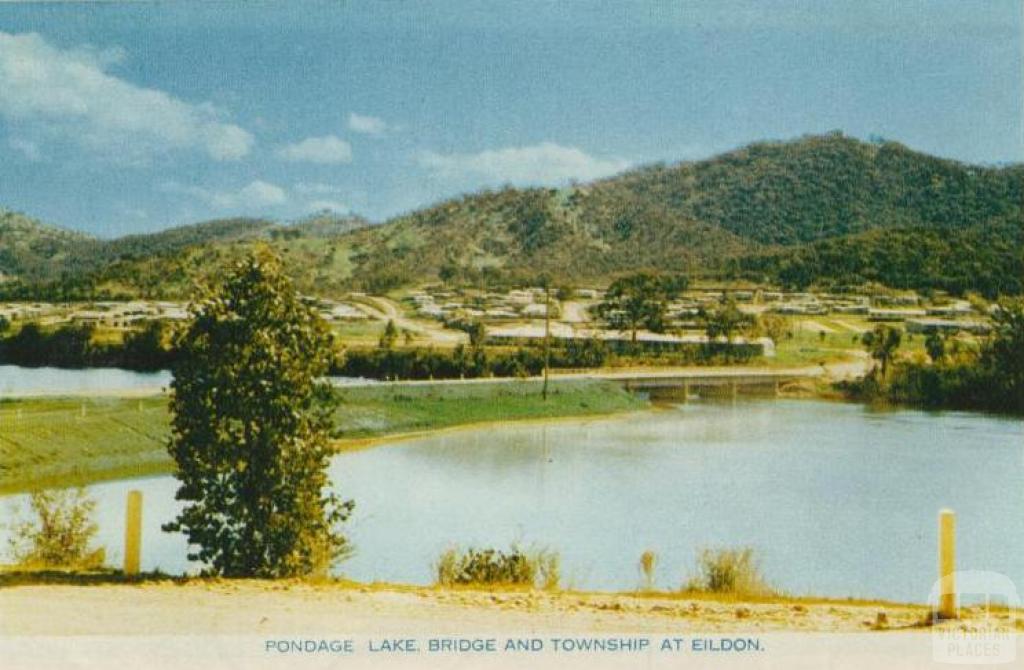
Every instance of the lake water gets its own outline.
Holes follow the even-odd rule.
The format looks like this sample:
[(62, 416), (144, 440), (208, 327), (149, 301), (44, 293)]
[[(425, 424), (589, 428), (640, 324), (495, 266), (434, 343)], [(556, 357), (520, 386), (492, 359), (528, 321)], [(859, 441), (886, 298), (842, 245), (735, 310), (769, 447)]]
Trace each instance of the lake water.
[[(10, 365), (0, 365), (0, 396), (79, 395), (94, 393), (108, 394), (115, 392), (157, 392), (169, 386), (172, 377), (169, 371), (141, 372), (116, 368), (93, 368), (75, 369), (46, 367), (32, 368)], [(331, 382), (336, 386), (374, 384), (374, 380), (346, 377), (330, 377)]]
[[(658, 553), (657, 582), (663, 588), (678, 588), (692, 571), (700, 547), (753, 546), (768, 580), (788, 593), (926, 601), (936, 570), (937, 512), (947, 506), (958, 513), (958, 568), (1000, 571), (1024, 589), (1024, 422), (970, 413), (876, 412), (858, 405), (812, 401), (742, 399), (734, 403), (693, 402), (679, 407), (616, 418), (457, 431), (337, 456), (330, 471), (338, 490), (358, 503), (347, 529), (358, 551), (340, 570), (354, 579), (431, 583), (433, 561), (449, 545), (506, 547), (512, 542), (559, 551), (565, 585), (589, 589), (634, 589), (639, 582), (638, 559), (647, 548)], [(120, 564), (124, 499), (130, 487), (145, 491), (144, 569), (187, 570), (183, 539), (158, 530), (175, 512), (175, 480), (165, 477), (93, 486), (109, 561)]]
[(102, 393), (114, 391), (131, 391), (152, 390), (157, 391), (170, 383), (171, 377), (169, 371), (145, 372), (138, 372), (116, 368), (97, 368), (71, 369), (47, 367), (31, 368), (9, 365), (0, 365), (0, 396)]

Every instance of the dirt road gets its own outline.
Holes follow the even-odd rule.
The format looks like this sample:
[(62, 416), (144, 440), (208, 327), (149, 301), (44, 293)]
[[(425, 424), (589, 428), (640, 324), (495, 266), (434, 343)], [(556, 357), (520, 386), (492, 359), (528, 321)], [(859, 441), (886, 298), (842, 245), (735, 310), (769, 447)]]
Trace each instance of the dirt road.
[[(875, 630), (927, 630), (920, 625), (927, 612), (924, 606), (834, 601), (783, 600), (755, 603), (682, 597), (677, 595), (638, 596), (617, 594), (549, 593), (530, 591), (469, 591), (397, 586), (319, 585), (292, 582), (191, 580), (182, 584), (166, 581), (136, 584), (70, 585), (29, 585), (0, 587), (0, 635), (133, 634), (293, 633), (331, 630), (348, 634), (441, 634), (532, 631), (536, 632), (583, 631), (602, 632), (771, 631), (865, 632)], [(1007, 629), (1024, 629), (1024, 620), (1008, 615), (1003, 620)], [(956, 625), (971, 626), (972, 613)]]

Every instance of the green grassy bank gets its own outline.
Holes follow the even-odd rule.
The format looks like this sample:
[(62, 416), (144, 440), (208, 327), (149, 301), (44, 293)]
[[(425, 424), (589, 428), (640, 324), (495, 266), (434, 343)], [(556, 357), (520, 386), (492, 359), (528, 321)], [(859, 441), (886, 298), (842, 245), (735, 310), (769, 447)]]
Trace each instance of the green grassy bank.
[[(0, 400), (0, 495), (39, 487), (62, 486), (170, 472), (173, 467), (164, 447), (170, 428), (165, 397), (141, 398), (45, 398)], [(341, 402), (336, 414), (336, 435), (341, 441), (374, 438), (483, 422), (608, 414), (645, 408), (646, 402), (613, 383), (594, 380), (553, 380), (547, 402), (540, 398), (540, 381), (480, 383), (391, 384), (338, 390)]]

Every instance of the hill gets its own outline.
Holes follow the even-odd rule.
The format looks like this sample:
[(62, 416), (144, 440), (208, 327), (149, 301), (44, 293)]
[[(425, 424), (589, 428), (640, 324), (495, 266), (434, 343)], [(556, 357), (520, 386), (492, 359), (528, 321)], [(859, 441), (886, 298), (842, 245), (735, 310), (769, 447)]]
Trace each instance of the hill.
[[(48, 255), (40, 242), (36, 244), (38, 258), (31, 256), (33, 271), (29, 272), (25, 254), (0, 236), (0, 262), (6, 250), (21, 262), (8, 264), (5, 281), (0, 283), (0, 298), (19, 299), (68, 300), (99, 298), (181, 298), (188, 295), (195, 279), (218, 272), (225, 263), (240, 257), (257, 242), (273, 245), (289, 257), (291, 267), (301, 273), (320, 265), (321, 255), (333, 239), (370, 224), (364, 218), (323, 213), (286, 225), (263, 219), (236, 218), (210, 221), (178, 227), (155, 233), (131, 235), (111, 240), (101, 240), (51, 227), (22, 216), (24, 235), (30, 239), (45, 238), (52, 233), (65, 236), (71, 241)], [(331, 268), (332, 272), (313, 273), (311, 279), (324, 281), (326, 286), (339, 290), (340, 283), (350, 276), (349, 267)]]
[(895, 286), (993, 294), (1022, 292), (1024, 166), (992, 167), (969, 165), (920, 153), (894, 142), (865, 142), (832, 133), (784, 142), (762, 142), (701, 161), (648, 166), (604, 180), (561, 188), (507, 188), (460, 196), (373, 226), (361, 219), (319, 216), (288, 226), (253, 220), (220, 221), (106, 242), (80, 243), (81, 253), (73, 253), (56, 241), (27, 255), (0, 239), (0, 248), (19, 258), (0, 269), (23, 280), (5, 287), (36, 294), (181, 296), (196, 275), (211, 272), (261, 239), (277, 247), (302, 291), (328, 294), (353, 288), (379, 292), (415, 282), (443, 280), (466, 284), (534, 282), (541, 273), (569, 283), (602, 282), (612, 275), (645, 268), (718, 278), (751, 279), (795, 286), (843, 286), (875, 281)]
[(77, 248), (94, 246), (95, 240), (85, 235), (46, 225), (21, 213), (0, 209), (0, 283), (17, 278), (33, 281), (43, 280), (66, 269)]
[(966, 165), (916, 152), (894, 142), (865, 143), (836, 133), (788, 142), (759, 143), (700, 162), (651, 166), (591, 184), (562, 189), (508, 189), (465, 196), (396, 219), (353, 239), (356, 282), (367, 288), (386, 288), (416, 277), (438, 276), (463, 281), (528, 280), (543, 272), (570, 281), (593, 281), (644, 267), (722, 278), (748, 278), (793, 286), (855, 284), (872, 281), (907, 287), (1020, 293), (1021, 285), (1024, 166), (997, 168)]

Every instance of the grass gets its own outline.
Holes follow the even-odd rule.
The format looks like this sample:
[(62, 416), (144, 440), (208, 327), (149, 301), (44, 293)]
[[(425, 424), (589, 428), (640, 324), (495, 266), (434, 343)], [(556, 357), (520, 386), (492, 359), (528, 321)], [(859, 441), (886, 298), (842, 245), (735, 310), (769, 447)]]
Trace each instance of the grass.
[(332, 323), (332, 329), (341, 344), (349, 346), (377, 346), (385, 327), (385, 322), (366, 319), (368, 320), (340, 321)]
[(539, 419), (575, 416), (597, 415), (642, 409), (646, 403), (617, 384), (595, 380), (552, 380), (548, 401), (541, 401), (541, 381), (511, 381), (472, 383), (392, 384), (340, 390), (341, 404), (337, 413), (340, 438), (363, 438), (503, 420)]
[(709, 593), (741, 597), (771, 596), (776, 592), (766, 581), (761, 572), (759, 564), (752, 547), (734, 548), (704, 549), (699, 552), (697, 573), (684, 586), (683, 592)]
[[(41, 398), (0, 400), (0, 495), (21, 492), (43, 487), (66, 487), (100, 481), (169, 473), (173, 467), (164, 445), (170, 431), (166, 397), (140, 398)], [(494, 383), (405, 385), (391, 384), (339, 390), (341, 404), (336, 413), (337, 436), (343, 440), (371, 438), (485, 422), (605, 414), (643, 409), (647, 403), (613, 383), (591, 380), (553, 380), (548, 402), (540, 400), (540, 381)]]
[(45, 486), (69, 486), (101, 479), (132, 477), (168, 471), (170, 463), (162, 445), (169, 431), (165, 397), (151, 397), (140, 399), (97, 398), (43, 398), (0, 401), (0, 493), (7, 493)]

